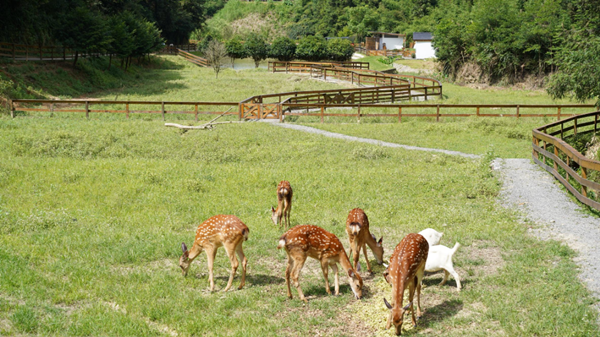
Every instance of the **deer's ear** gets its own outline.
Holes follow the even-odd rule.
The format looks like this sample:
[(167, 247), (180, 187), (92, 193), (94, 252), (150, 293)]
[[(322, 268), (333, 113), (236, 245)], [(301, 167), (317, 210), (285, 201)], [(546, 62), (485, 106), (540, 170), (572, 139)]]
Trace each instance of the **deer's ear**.
[(271, 208), (272, 213), (273, 212), (275, 212), (275, 210), (273, 206)]
[(382, 236), (378, 242), (379, 245), (382, 246), (382, 242), (383, 238)]
[(385, 304), (387, 308), (391, 310), (392, 308), (392, 307), (388, 301), (384, 298), (383, 299)]
[(187, 252), (188, 249), (185, 243), (183, 241), (181, 245), (182, 251), (183, 252), (185, 252), (183, 253)]
[(348, 276), (352, 278), (355, 277), (355, 274), (353, 270), (349, 269), (348, 272)]
[(404, 307), (402, 309), (406, 311), (411, 306), (413, 302), (412, 301), (410, 302)]

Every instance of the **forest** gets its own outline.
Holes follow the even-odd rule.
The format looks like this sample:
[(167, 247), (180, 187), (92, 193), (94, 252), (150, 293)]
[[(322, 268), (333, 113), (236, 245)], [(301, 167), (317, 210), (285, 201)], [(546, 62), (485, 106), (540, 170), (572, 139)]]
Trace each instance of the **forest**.
[(373, 30), (406, 34), (409, 45), (414, 31), (433, 31), (440, 73), (451, 81), (469, 75), (479, 82), (507, 84), (528, 80), (536, 81), (556, 97), (574, 95), (579, 101), (600, 96), (600, 88), (594, 75), (600, 72), (600, 0), (295, 0), (252, 2), (213, 0), (58, 0), (54, 1), (10, 0), (0, 3), (0, 41), (44, 45), (63, 45), (82, 52), (106, 52), (121, 56), (139, 56), (154, 51), (164, 43), (185, 44), (190, 37), (201, 40), (217, 39), (225, 42), (232, 39), (244, 40), (251, 35), (261, 35), (269, 44), (282, 35), (296, 40), (306, 36), (327, 37), (351, 37), (358, 43)]

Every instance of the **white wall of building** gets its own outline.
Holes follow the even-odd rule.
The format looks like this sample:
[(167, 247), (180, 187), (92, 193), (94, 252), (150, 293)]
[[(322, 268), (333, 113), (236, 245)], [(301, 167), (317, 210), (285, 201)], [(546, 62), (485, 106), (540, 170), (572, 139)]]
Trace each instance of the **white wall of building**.
[(432, 41), (415, 41), (415, 46), (414, 44), (415, 52), (416, 59), (436, 58), (435, 57), (435, 50), (432, 45)]
[(383, 45), (385, 42), (387, 50), (397, 49), (401, 49), (403, 48), (404, 38), (402, 37), (382, 37), (380, 40), (379, 49), (381, 50), (383, 49)]

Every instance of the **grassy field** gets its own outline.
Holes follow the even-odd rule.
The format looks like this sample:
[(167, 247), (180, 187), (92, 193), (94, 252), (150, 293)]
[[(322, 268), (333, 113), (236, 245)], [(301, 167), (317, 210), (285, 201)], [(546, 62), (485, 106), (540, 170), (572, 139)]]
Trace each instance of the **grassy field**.
[[(348, 248), (344, 225), (349, 209), (363, 207), (370, 219), (372, 233), (383, 238), (386, 260), (403, 236), (431, 226), (445, 233), (441, 243), (451, 247), (457, 240), (462, 244), (453, 261), (465, 288), (458, 294), (453, 283), (440, 288), (441, 273), (426, 277), (422, 300), (425, 315), (414, 330), (406, 322), (407, 335), (523, 335), (590, 336), (599, 334), (594, 300), (578, 279), (573, 250), (554, 241), (541, 242), (526, 234), (531, 224), (519, 222), (518, 215), (496, 203), (499, 183), (488, 168), (493, 155), (520, 156), (522, 139), (507, 133), (526, 134), (529, 127), (514, 119), (465, 119), (436, 123), (420, 118), (397, 124), (332, 124), (307, 124), (336, 131), (405, 143), (420, 142), (419, 137), (437, 139), (437, 147), (452, 147), (486, 155), (476, 161), (448, 156), (346, 142), (257, 123), (220, 125), (213, 131), (185, 131), (165, 128), (161, 121), (140, 116), (126, 121), (122, 116), (93, 116), (89, 121), (76, 114), (55, 114), (54, 118), (0, 117), (0, 335), (44, 335), (197, 336), (319, 335), (336, 336), (363, 335), (392, 336), (392, 330), (383, 331), (388, 313), (381, 297), (390, 297), (390, 289), (381, 276), (384, 267), (375, 266), (375, 276), (365, 276), (365, 299), (356, 301), (343, 277), (340, 297), (326, 296), (320, 267), (316, 261), (308, 260), (300, 277), (309, 305), (285, 298), (285, 254), (275, 248), (282, 231), (270, 222), (270, 206), (276, 205), (275, 187), (280, 180), (289, 180), (294, 188), (292, 225), (311, 223), (334, 232)], [(198, 69), (168, 56), (139, 74), (140, 80), (121, 88), (86, 94), (90, 97), (109, 99), (186, 100), (239, 100), (259, 93), (339, 86), (294, 75), (270, 74), (262, 70), (239, 71), (225, 70), (216, 81), (210, 69)], [(198, 224), (215, 214), (235, 214), (250, 227), (250, 238), (243, 246), (249, 261), (249, 272), (245, 289), (222, 293), (228, 279), (229, 263), (223, 250), (219, 250), (215, 264), (216, 292), (209, 293), (205, 254), (194, 263), (187, 278), (183, 278), (177, 263), (182, 240), (190, 246)], [(467, 101), (475, 98), (476, 89), (448, 88)], [(489, 99), (501, 101), (503, 97), (531, 94), (507, 91), (489, 95)], [(465, 138), (466, 131), (476, 132), (477, 137)], [(404, 139), (400, 134), (411, 132), (417, 135)], [(241, 278), (234, 279), (234, 290)]]

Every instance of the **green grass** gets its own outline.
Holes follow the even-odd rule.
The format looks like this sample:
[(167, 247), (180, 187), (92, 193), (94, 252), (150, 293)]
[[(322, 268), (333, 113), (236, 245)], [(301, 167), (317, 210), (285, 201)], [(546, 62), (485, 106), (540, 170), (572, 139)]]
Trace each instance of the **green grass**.
[[(517, 215), (497, 204), (498, 182), (488, 169), (492, 154), (508, 157), (529, 157), (529, 129), (543, 120), (500, 118), (443, 119), (439, 124), (425, 118), (409, 118), (398, 124), (375, 118), (363, 118), (363, 124), (339, 124), (353, 119), (326, 119), (327, 124), (310, 123), (316, 119), (301, 118), (296, 121), (338, 132), (415, 145), (440, 147), (487, 155), (477, 161), (437, 154), (423, 153), (341, 141), (258, 123), (219, 125), (212, 131), (184, 131), (164, 127), (161, 121), (137, 115), (128, 121), (121, 116), (93, 115), (89, 122), (80, 114), (60, 113), (51, 118), (0, 118), (0, 335), (167, 335), (175, 332), (181, 335), (391, 335), (393, 330), (383, 331), (388, 312), (381, 298), (391, 296), (377, 265), (375, 278), (365, 277), (366, 295), (362, 301), (355, 301), (343, 277), (340, 297), (326, 296), (320, 268), (314, 260), (308, 261), (301, 276), (302, 287), (309, 300), (308, 306), (285, 298), (285, 254), (275, 248), (282, 232), (271, 223), (269, 208), (276, 203), (275, 188), (279, 180), (290, 180), (294, 189), (293, 225), (311, 223), (336, 233), (347, 246), (344, 225), (348, 210), (359, 206), (369, 214), (373, 234), (384, 237), (385, 259), (405, 234), (432, 227), (445, 232), (442, 244), (452, 246), (456, 240), (463, 244), (453, 259), (465, 287), (460, 294), (451, 286), (439, 287), (440, 274), (426, 277), (423, 295), (424, 318), (406, 334), (459, 336), (470, 335), (598, 335), (596, 302), (578, 279), (573, 250), (553, 241), (541, 242), (526, 234), (529, 225), (520, 223)], [(90, 98), (113, 99), (237, 101), (250, 96), (270, 92), (339, 87), (335, 84), (312, 81), (300, 75), (271, 74), (263, 70), (223, 71), (217, 81), (211, 69), (198, 68), (173, 57), (162, 57), (126, 86), (87, 93)], [(182, 278), (177, 262), (182, 240), (190, 246), (197, 224), (215, 214), (236, 214), (250, 227), (250, 238), (243, 246), (250, 263), (246, 287), (240, 291), (209, 293), (205, 255), (192, 265), (188, 278)], [(535, 103), (550, 101), (540, 92), (491, 90), (485, 95), (474, 89), (445, 85), (447, 97), (463, 103), (483, 97), (494, 103), (526, 98)], [(215, 264), (216, 290), (225, 288), (230, 263), (220, 249)], [(31, 113), (24, 116), (49, 116)]]
[[(291, 180), (294, 191), (293, 224), (313, 223), (332, 231), (345, 241), (344, 223), (348, 210), (361, 206), (369, 216), (373, 233), (384, 236), (385, 258), (405, 234), (429, 227), (443, 229), (446, 246), (458, 240), (464, 245), (455, 258), (466, 288), (459, 295), (449, 287), (438, 288), (434, 275), (423, 295), (426, 314), (416, 331), (444, 335), (486, 334), (490, 324), (509, 335), (597, 335), (591, 296), (576, 278), (572, 251), (556, 243), (540, 242), (526, 235), (526, 229), (511, 212), (495, 203), (499, 184), (489, 172), (487, 158), (479, 162), (449, 156), (388, 149), (320, 137), (258, 123), (219, 126), (216, 130), (189, 132), (165, 128), (159, 121), (123, 121), (74, 119), (67, 117), (0, 119), (0, 274), (0, 327), (2, 334), (81, 335), (161, 335), (173, 330), (182, 335), (314, 335), (319, 331), (328, 335), (353, 335), (356, 324), (375, 333), (383, 326), (359, 312), (378, 309), (377, 320), (386, 320), (380, 291), (381, 267), (374, 279), (366, 279), (366, 300), (355, 302), (343, 277), (340, 297), (327, 297), (317, 262), (309, 261), (303, 270), (301, 282), (310, 304), (305, 308), (297, 299), (286, 300), (284, 279), (285, 255), (275, 248), (281, 232), (270, 223), (269, 209), (275, 202), (274, 188), (281, 179)], [(243, 245), (249, 260), (249, 276), (245, 290), (209, 293), (204, 255), (194, 264), (187, 279), (182, 277), (177, 264), (182, 240), (190, 245), (197, 224), (217, 213), (236, 214), (250, 227), (250, 239)], [(215, 270), (217, 291), (225, 287), (229, 265), (223, 250), (219, 250)], [(484, 249), (496, 249), (501, 266), (497, 272), (487, 272), (478, 257)], [(472, 316), (464, 317), (466, 307)]]

